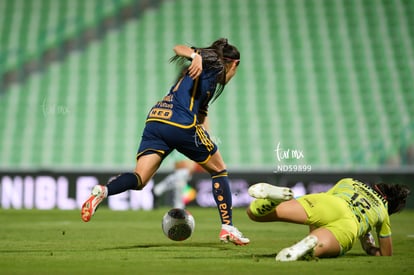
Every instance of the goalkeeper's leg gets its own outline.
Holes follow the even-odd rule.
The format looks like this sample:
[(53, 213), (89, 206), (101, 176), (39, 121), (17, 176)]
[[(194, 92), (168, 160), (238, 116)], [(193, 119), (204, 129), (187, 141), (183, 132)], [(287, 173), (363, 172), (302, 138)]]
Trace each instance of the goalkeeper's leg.
[(249, 195), (256, 198), (250, 205), (247, 211), (248, 214), (251, 219), (257, 221), (275, 221), (277, 220), (272, 218), (269, 220), (263, 217), (270, 215), (270, 217), (274, 216), (275, 208), (282, 202), (291, 200), (293, 197), (293, 193), (291, 189), (286, 187), (280, 187), (265, 183), (258, 183), (251, 186), (248, 191)]

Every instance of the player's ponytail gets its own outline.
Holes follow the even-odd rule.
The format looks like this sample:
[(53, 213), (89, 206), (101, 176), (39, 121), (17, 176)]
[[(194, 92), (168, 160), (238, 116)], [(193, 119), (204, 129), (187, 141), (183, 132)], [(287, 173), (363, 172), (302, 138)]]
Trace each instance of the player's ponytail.
[(405, 207), (407, 198), (410, 193), (408, 186), (399, 184), (390, 184), (380, 183), (373, 186), (376, 191), (388, 202), (388, 211), (389, 215), (399, 212)]
[[(228, 38), (220, 38), (212, 43), (212, 45), (208, 48), (214, 51), (218, 58), (217, 60), (220, 64), (222, 68), (219, 73), (217, 77), (217, 82), (218, 86), (215, 93), (214, 97), (212, 101), (218, 98), (221, 94), (223, 90), (226, 83), (226, 73), (227, 65), (233, 62), (237, 62), (237, 66), (240, 62), (240, 53), (236, 47), (228, 43)], [(203, 58), (204, 61), (204, 55)]]
[[(201, 48), (192, 47), (202, 56), (202, 63), (203, 70), (210, 70), (215, 72), (216, 76), (216, 81), (217, 85), (216, 90), (213, 97), (212, 102), (219, 97), (223, 90), (226, 83), (226, 68), (230, 63), (234, 62), (238, 65), (240, 61), (240, 53), (236, 47), (228, 43), (228, 38), (220, 38), (212, 43), (209, 47)], [(175, 55), (170, 60), (170, 62), (175, 62), (182, 66), (184, 72), (189, 60), (186, 58), (181, 56)]]

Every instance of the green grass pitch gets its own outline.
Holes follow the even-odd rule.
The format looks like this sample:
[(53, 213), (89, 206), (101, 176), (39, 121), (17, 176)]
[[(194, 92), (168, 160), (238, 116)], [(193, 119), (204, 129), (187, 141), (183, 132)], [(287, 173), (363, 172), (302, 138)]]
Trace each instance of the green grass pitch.
[(365, 256), (358, 242), (347, 255), (337, 258), (285, 263), (275, 262), (274, 257), (279, 250), (301, 239), (307, 232), (307, 226), (281, 223), (271, 223), (261, 224), (250, 221), (247, 217), (244, 209), (234, 209), (234, 223), (251, 241), (251, 245), (240, 247), (229, 244), (223, 244), (218, 241), (219, 221), (217, 210), (213, 208), (188, 208), (195, 218), (196, 224), (195, 232), (187, 241), (175, 242), (165, 238), (161, 229), (161, 219), (168, 208), (162, 208), (151, 211), (112, 211), (101, 207), (89, 223), (81, 222), (79, 211), (4, 210), (0, 210), (0, 274), (295, 274), (414, 274), (414, 211), (410, 210), (391, 216), (393, 229), (394, 257), (377, 257)]

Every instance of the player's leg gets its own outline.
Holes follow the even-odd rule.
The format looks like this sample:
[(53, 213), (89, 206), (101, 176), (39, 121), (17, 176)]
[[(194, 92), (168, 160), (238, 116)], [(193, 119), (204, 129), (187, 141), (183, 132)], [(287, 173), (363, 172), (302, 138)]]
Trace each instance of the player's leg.
[(207, 132), (201, 125), (195, 125), (197, 126), (189, 130), (182, 130), (180, 137), (180, 139), (175, 145), (176, 149), (185, 155), (190, 159), (196, 162), (206, 170), (211, 175), (212, 181), (213, 196), (217, 206), (222, 226), (219, 236), (220, 240), (227, 242), (229, 241), (237, 245), (244, 245), (249, 243), (249, 239), (244, 237), (240, 231), (235, 227), (233, 226), (232, 215), (232, 196), (229, 183), (228, 175), (225, 164), (219, 151), (216, 144), (212, 141)]
[(128, 190), (141, 190), (152, 177), (158, 168), (162, 160), (161, 156), (155, 152), (147, 155), (140, 156), (137, 160), (134, 172), (122, 173), (112, 180), (105, 186), (101, 185), (97, 185), (92, 189), (91, 196), (83, 203), (81, 211), (81, 216), (83, 221), (88, 222), (94, 214), (99, 205), (106, 197), (124, 192)]
[(287, 187), (280, 187), (272, 185), (265, 183), (258, 183), (249, 187), (248, 192), (251, 197), (257, 198), (250, 205), (248, 209), (247, 208), (247, 213), (252, 220), (263, 221), (259, 218), (265, 216), (274, 211), (275, 207), (284, 201), (292, 199), (294, 195), (291, 189)]
[(118, 194), (128, 190), (139, 190), (143, 189), (156, 172), (162, 160), (162, 156), (157, 153), (152, 152), (147, 154), (139, 156), (136, 162), (136, 166), (133, 173), (125, 173), (121, 174), (107, 184), (106, 187), (108, 191), (108, 196)]
[(223, 160), (219, 151), (217, 150), (210, 158), (206, 163), (202, 164), (202, 167), (210, 173), (212, 180), (213, 196), (216, 203), (219, 211), (222, 224), (233, 225), (232, 218), (232, 196), (231, 192), (228, 178), (228, 174)]
[[(337, 256), (341, 253), (341, 248), (335, 236), (331, 231), (325, 228), (316, 228), (311, 226), (312, 229), (309, 235), (294, 245), (283, 249), (276, 255), (276, 261), (296, 261), (308, 253), (313, 252), (313, 255), (319, 257), (328, 257)], [(309, 221), (307, 213), (301, 204), (296, 200), (292, 200), (281, 203), (277, 206), (274, 212), (262, 217), (266, 221), (282, 221), (301, 224), (307, 224)]]
[(313, 252), (313, 255), (317, 257), (335, 257), (341, 254), (341, 247), (338, 241), (333, 233), (329, 230), (325, 228), (318, 228), (313, 230), (309, 235), (297, 243), (289, 247), (283, 249), (278, 253), (276, 257), (276, 261), (295, 261), (307, 254)]
[(312, 233), (309, 234), (316, 236), (318, 240), (318, 244), (314, 249), (314, 255), (318, 257), (335, 257), (340, 255), (342, 250), (340, 244), (334, 234), (329, 230), (321, 227), (316, 229), (310, 232)]
[(318, 238), (314, 235), (310, 234), (297, 243), (289, 247), (283, 249), (279, 252), (277, 254), (275, 258), (276, 261), (280, 261), (284, 262), (289, 261), (295, 261), (299, 259), (305, 255), (312, 252), (314, 249), (318, 244)]
[(99, 205), (107, 196), (114, 195), (129, 190), (141, 190), (152, 177), (158, 168), (164, 156), (170, 152), (170, 148), (160, 137), (163, 131), (165, 131), (161, 124), (151, 123), (147, 123), (144, 129), (139, 149), (138, 150), (136, 166), (134, 172), (126, 173), (121, 174), (112, 180), (105, 186), (101, 185), (97, 185), (93, 188), (91, 196), (87, 200), (82, 206), (81, 213), (82, 220), (86, 222), (89, 221)]
[[(301, 224), (307, 224), (308, 220), (308, 215), (304, 208), (297, 200), (293, 199), (282, 202), (265, 198), (260, 198), (253, 201), (247, 210), (247, 214), (252, 220), (260, 222), (276, 222), (274, 221), (287, 222)], [(279, 252), (276, 257), (276, 261), (294, 261), (298, 259), (314, 249), (319, 242), (318, 238), (320, 234), (319, 231), (315, 230), (316, 234), (311, 234), (296, 244), (290, 247), (284, 249)], [(264, 205), (270, 206), (267, 208), (262, 206)], [(274, 208), (269, 210), (272, 206)]]
[(218, 208), (222, 224), (222, 228), (219, 235), (219, 239), (223, 242), (231, 242), (237, 245), (246, 245), (251, 241), (244, 236), (237, 228), (233, 226), (232, 215), (232, 196), (229, 183), (227, 170), (221, 155), (218, 150), (204, 163), (199, 163), (203, 168), (210, 173), (212, 179), (213, 195)]
[[(316, 257), (334, 257), (340, 255), (351, 248), (357, 233), (357, 226), (352, 216), (352, 212), (348, 209), (346, 202), (339, 198), (322, 193), (319, 194), (312, 194), (301, 197), (297, 200), (293, 200), (283, 203), (276, 208), (276, 216), (281, 215), (276, 219), (291, 222), (307, 224), (310, 226), (310, 234), (305, 238), (293, 246), (283, 249), (279, 252), (276, 258), (277, 261), (293, 261), (298, 259), (309, 252), (313, 252)], [(279, 206), (283, 206), (283, 212), (279, 211)], [(293, 210), (296, 213), (288, 213)], [(296, 217), (293, 219), (288, 217)]]
[[(252, 220), (260, 222), (270, 222), (278, 221), (302, 224), (309, 224), (309, 215), (306, 208), (302, 205), (303, 201), (312, 202), (311, 200), (301, 199), (301, 202), (291, 198), (290, 193), (283, 188), (266, 184), (256, 184), (249, 188), (249, 194), (258, 199), (252, 202), (247, 210), (247, 214)], [(340, 252), (340, 246), (334, 235), (327, 228), (317, 228), (311, 226), (312, 229), (309, 235), (294, 245), (283, 249), (276, 255), (276, 261), (293, 261), (297, 260), (309, 252), (314, 251), (314, 256), (337, 256)]]
[(260, 213), (255, 209), (260, 208), (264, 208), (258, 205), (263, 204), (270, 204), (275, 202), (267, 199), (257, 199), (251, 203), (247, 210), (247, 214), (251, 220), (259, 222), (277, 222), (277, 221), (294, 223), (301, 224), (306, 224), (308, 217), (306, 211), (298, 201), (294, 199), (287, 201), (280, 202), (274, 207), (270, 210), (265, 213)]

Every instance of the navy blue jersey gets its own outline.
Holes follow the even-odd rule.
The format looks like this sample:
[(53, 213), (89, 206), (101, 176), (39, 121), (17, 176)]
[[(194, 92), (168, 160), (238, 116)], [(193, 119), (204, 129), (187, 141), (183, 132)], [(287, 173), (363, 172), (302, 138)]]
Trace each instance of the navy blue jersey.
[(218, 76), (223, 68), (217, 58), (210, 60), (203, 60), (203, 70), (199, 77), (195, 80), (187, 75), (179, 79), (164, 98), (153, 106), (148, 114), (140, 145), (137, 154), (137, 158), (146, 154), (159, 153), (164, 159), (174, 148), (192, 160), (202, 164), (208, 161), (213, 154), (217, 151), (217, 146), (210, 138), (206, 130), (197, 121), (198, 114), (207, 115), (209, 103), (214, 97), (217, 88)]
[(150, 111), (147, 117), (147, 122), (155, 121), (170, 124), (182, 128), (190, 128), (197, 124), (197, 114), (202, 114), (207, 115), (208, 109), (208, 105), (215, 92), (217, 84), (217, 74), (220, 72), (216, 69), (209, 70), (203, 70), (200, 76), (195, 81), (186, 74), (182, 79), (177, 90), (174, 91), (176, 84), (172, 87), (167, 95), (160, 101), (155, 104)]

